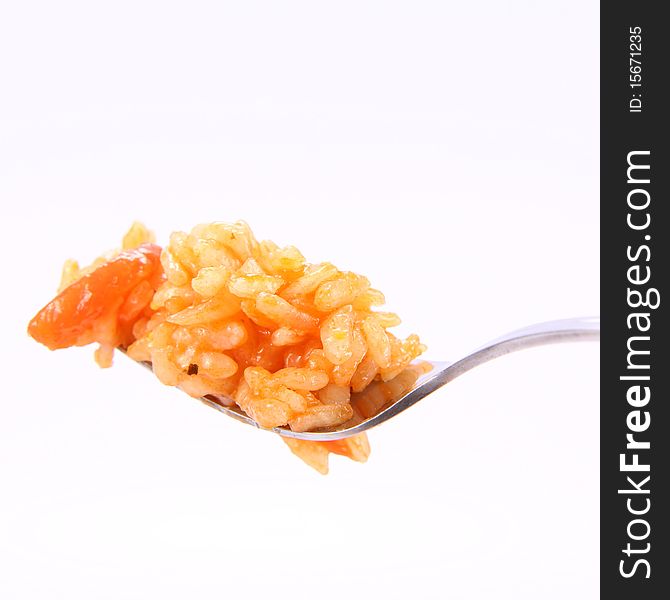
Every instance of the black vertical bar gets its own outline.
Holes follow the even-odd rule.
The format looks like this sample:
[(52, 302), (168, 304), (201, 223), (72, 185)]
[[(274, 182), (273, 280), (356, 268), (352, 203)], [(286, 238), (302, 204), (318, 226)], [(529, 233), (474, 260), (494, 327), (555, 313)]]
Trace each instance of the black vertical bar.
[(617, 1), (601, 3), (601, 253), (602, 278), (601, 519), (601, 598), (653, 599), (670, 597), (670, 536), (668, 532), (670, 453), (670, 435), (668, 377), (670, 370), (670, 345), (666, 306), (670, 303), (667, 283), (670, 229), (666, 215), (670, 197), (669, 127), (670, 29), (662, 14), (665, 2)]

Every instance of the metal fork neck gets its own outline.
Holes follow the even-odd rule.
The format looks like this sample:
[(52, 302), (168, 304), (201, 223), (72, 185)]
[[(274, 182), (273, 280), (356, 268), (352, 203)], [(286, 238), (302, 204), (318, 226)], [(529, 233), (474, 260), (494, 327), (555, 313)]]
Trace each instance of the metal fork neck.
[(365, 422), (344, 431), (304, 433), (296, 433), (289, 430), (277, 430), (281, 435), (317, 441), (325, 441), (339, 439), (363, 432), (397, 415), (428, 395), (471, 369), (496, 358), (516, 351), (542, 345), (568, 342), (597, 341), (600, 337), (600, 321), (598, 317), (591, 317), (550, 321), (532, 325), (509, 333), (493, 340), (475, 350), (461, 359), (452, 363), (434, 363), (434, 370), (424, 377), (415, 388), (395, 403)]

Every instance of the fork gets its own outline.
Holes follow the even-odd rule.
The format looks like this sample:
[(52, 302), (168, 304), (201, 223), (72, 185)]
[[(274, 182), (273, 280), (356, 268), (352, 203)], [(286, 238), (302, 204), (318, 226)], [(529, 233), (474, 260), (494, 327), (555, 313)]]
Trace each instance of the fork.
[[(342, 439), (364, 432), (394, 417), (459, 376), (476, 367), (493, 359), (515, 351), (542, 345), (566, 342), (595, 341), (600, 339), (600, 317), (557, 320), (535, 324), (510, 332), (479, 347), (455, 362), (438, 362), (428, 361), (432, 366), (432, 370), (420, 377), (413, 388), (408, 392), (375, 415), (355, 425), (333, 430), (309, 432), (295, 432), (287, 427), (279, 427), (267, 430), (285, 437), (314, 441), (330, 441)], [(234, 405), (223, 405), (218, 397), (206, 396), (199, 399), (205, 404), (243, 423), (260, 428), (258, 424)]]

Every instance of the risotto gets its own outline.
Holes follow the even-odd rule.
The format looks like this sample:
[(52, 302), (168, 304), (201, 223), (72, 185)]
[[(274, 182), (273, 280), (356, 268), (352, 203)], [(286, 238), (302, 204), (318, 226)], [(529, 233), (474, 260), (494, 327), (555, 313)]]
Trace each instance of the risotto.
[[(365, 276), (338, 269), (329, 262), (310, 264), (294, 246), (281, 247), (270, 241), (257, 241), (246, 222), (214, 223), (195, 226), (190, 233), (175, 232), (162, 250), (146, 227), (136, 222), (123, 239), (122, 249), (99, 259), (83, 270), (73, 261), (65, 262), (59, 294), (36, 315), (27, 328), (31, 336), (51, 349), (98, 342), (95, 358), (101, 367), (111, 366), (114, 348), (123, 348), (132, 359), (150, 363), (157, 378), (166, 385), (177, 386), (193, 397), (212, 396), (237, 405), (263, 428), (286, 426), (298, 432), (353, 425), (366, 419), (413, 387), (418, 377), (428, 369), (427, 364), (413, 362), (425, 349), (415, 334), (401, 340), (388, 330), (401, 322), (396, 314), (375, 309), (386, 301)], [(318, 471), (327, 473), (329, 453), (337, 453), (364, 463), (370, 451), (365, 433), (341, 441), (319, 442), (282, 438), (293, 452)]]

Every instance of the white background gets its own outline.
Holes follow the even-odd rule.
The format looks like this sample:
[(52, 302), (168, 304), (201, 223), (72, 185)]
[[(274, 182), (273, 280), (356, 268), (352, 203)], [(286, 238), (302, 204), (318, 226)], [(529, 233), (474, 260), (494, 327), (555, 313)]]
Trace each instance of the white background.
[(3, 218), (2, 359), (4, 374), (0, 418), (0, 597), (9, 599), (280, 598), (594, 598), (598, 591), (598, 344), (549, 346), (502, 358), (468, 374), (370, 435), (374, 453), (365, 466), (334, 457), (327, 478), (302, 465), (277, 438), (231, 421), (170, 388), (120, 356), (107, 372), (96, 368), (89, 348), (51, 353), (26, 337), (26, 323), (56, 290), (62, 260), (73, 256), (85, 262), (117, 244), (131, 220), (142, 219), (165, 241), (169, 233), (205, 221), (246, 219), (260, 237), (298, 246), (311, 261), (328, 260), (368, 275), (404, 320), (402, 333), (419, 332), (434, 359), (452, 358), (501, 333), (539, 320), (598, 314), (598, 10), (596, 2), (183, 2), (13, 2), (0, 9), (0, 198)]

